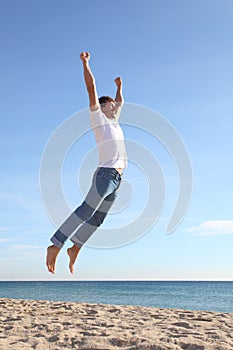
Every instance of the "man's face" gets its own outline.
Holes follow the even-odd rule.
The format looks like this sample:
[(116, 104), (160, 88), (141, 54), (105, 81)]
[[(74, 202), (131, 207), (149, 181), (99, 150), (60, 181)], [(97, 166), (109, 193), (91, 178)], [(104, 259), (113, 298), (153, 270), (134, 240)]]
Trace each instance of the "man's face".
[(106, 118), (113, 119), (114, 119), (116, 114), (117, 109), (116, 108), (115, 102), (113, 101), (107, 101), (101, 108), (103, 113), (108, 117)]

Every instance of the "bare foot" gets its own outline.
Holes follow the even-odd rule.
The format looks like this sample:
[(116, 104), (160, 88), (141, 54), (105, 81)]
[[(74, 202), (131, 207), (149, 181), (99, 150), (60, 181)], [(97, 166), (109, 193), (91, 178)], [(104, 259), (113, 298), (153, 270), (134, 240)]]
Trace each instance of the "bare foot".
[(70, 259), (69, 266), (70, 271), (73, 275), (74, 271), (74, 264), (78, 255), (79, 252), (81, 248), (80, 248), (75, 245), (71, 246), (73, 247), (67, 249), (67, 253), (68, 253)]
[(46, 264), (49, 272), (50, 272), (54, 274), (55, 272), (55, 265), (57, 256), (60, 250), (60, 249), (55, 246), (56, 245), (52, 245), (47, 248), (47, 255)]

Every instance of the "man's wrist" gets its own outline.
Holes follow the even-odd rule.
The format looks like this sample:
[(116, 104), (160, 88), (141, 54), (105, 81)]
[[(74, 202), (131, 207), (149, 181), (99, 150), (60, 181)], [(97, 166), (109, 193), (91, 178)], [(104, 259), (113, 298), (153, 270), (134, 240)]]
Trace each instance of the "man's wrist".
[(87, 61), (82, 61), (83, 65), (84, 66), (88, 67), (89, 66), (89, 62)]

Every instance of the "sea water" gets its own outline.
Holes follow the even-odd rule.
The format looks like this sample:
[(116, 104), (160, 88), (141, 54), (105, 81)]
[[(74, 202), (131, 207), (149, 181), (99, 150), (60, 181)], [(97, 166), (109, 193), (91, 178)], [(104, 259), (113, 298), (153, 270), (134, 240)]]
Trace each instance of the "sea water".
[(18, 282), (14, 281), (0, 282), (0, 298), (26, 299), (92, 303), (98, 303), (122, 305), (133, 305), (146, 306), (160, 308), (175, 308), (191, 310), (204, 310), (220, 312), (228, 312), (233, 313), (233, 282), (200, 281), (116, 281), (40, 281), (22, 281)]

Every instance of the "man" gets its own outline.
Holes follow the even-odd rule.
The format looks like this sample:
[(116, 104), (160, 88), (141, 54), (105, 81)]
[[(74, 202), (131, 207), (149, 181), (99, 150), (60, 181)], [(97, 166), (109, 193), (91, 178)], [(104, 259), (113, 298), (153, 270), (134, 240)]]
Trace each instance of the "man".
[(103, 96), (98, 99), (94, 77), (89, 66), (90, 54), (87, 52), (81, 52), (80, 57), (83, 64), (84, 78), (89, 97), (90, 114), (91, 126), (94, 132), (98, 148), (99, 158), (99, 165), (93, 176), (92, 185), (84, 201), (67, 219), (54, 234), (51, 239), (53, 244), (47, 248), (47, 257), (46, 264), (49, 272), (55, 273), (55, 265), (57, 257), (66, 240), (71, 236), (71, 241), (73, 242), (73, 246), (67, 250), (69, 258), (69, 269), (72, 274), (74, 271), (74, 264), (81, 248), (96, 230), (103, 222), (116, 197), (116, 192), (120, 186), (123, 169), (127, 166), (126, 154), (123, 133), (118, 121), (123, 103), (122, 88), (122, 81), (120, 77), (116, 78), (115, 81), (117, 88), (115, 100), (108, 96)]

